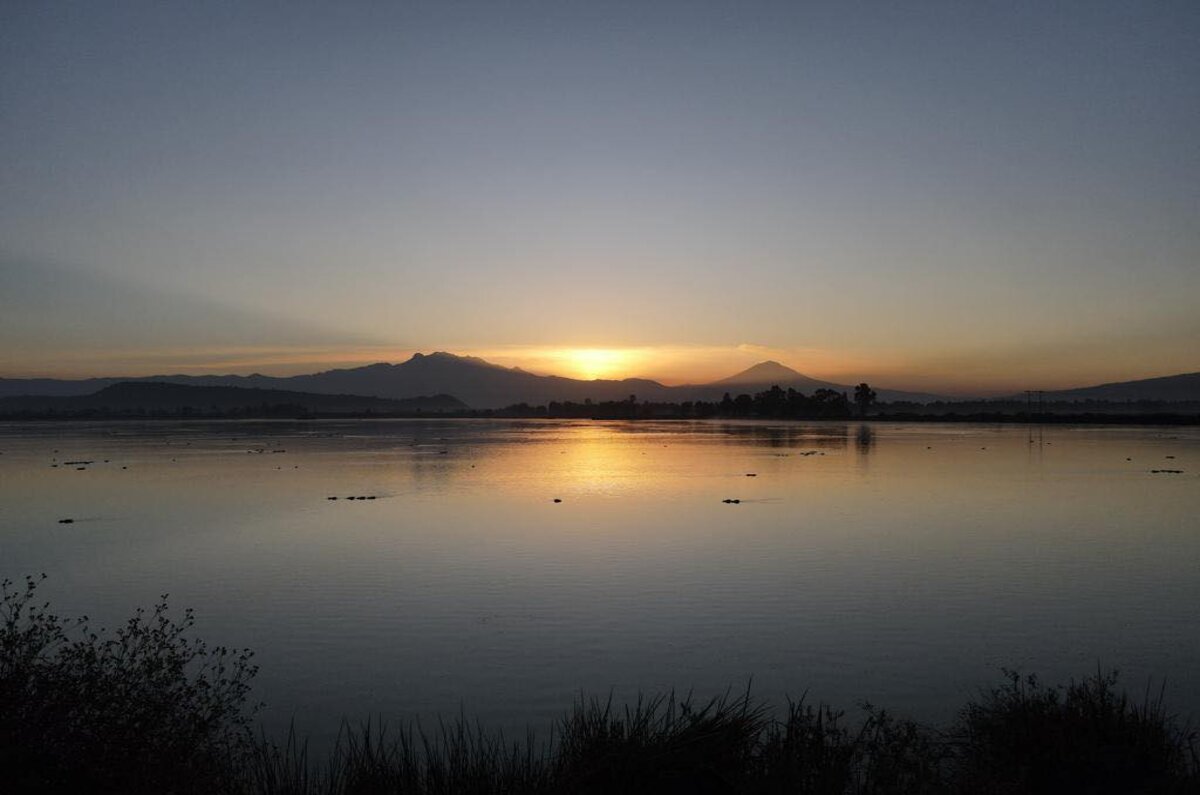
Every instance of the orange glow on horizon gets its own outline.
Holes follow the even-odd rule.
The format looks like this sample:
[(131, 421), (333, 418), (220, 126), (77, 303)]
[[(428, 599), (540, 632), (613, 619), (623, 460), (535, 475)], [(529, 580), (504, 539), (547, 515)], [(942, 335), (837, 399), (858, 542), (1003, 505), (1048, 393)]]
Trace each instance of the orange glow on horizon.
[(558, 374), (585, 380), (625, 378), (635, 356), (626, 351), (608, 348), (568, 348), (558, 352), (556, 356), (561, 362)]
[(953, 351), (935, 355), (913, 356), (896, 349), (865, 350), (804, 347), (784, 348), (753, 344), (707, 345), (668, 344), (633, 346), (567, 345), (560, 346), (516, 345), (490, 347), (435, 344), (416, 349), (398, 346), (218, 346), (86, 349), (60, 353), (54, 356), (0, 357), (0, 376), (11, 378), (143, 377), (157, 375), (247, 375), (255, 372), (282, 377), (385, 362), (400, 365), (417, 352), (446, 351), (454, 355), (478, 357), (490, 363), (542, 375), (552, 375), (584, 380), (646, 378), (670, 386), (711, 383), (771, 359), (812, 378), (848, 385), (866, 381), (876, 387), (967, 396), (1012, 394), (1028, 388), (1061, 389), (1172, 374), (1170, 362), (1142, 361), (1136, 368), (1122, 361), (1088, 369), (1064, 355), (1037, 365), (1022, 364), (1023, 375), (1014, 374), (1018, 364), (1005, 356), (980, 357)]

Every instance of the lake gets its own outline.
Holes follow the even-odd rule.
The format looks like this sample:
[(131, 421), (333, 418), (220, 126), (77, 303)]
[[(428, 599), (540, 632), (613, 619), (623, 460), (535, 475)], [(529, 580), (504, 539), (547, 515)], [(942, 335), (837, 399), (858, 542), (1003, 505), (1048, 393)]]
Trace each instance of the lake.
[(1002, 666), (1061, 680), (1114, 666), (1132, 691), (1166, 678), (1168, 704), (1200, 716), (1200, 429), (939, 424), (352, 420), (295, 422), (16, 423), (0, 425), (0, 578), (47, 572), (43, 593), (63, 615), (83, 613), (110, 625), (168, 592), (175, 608), (195, 607), (198, 633), (211, 643), (254, 648), (262, 668), (255, 689), (269, 733), (293, 721), (320, 746), (336, 732), (339, 720), (466, 714), (508, 731), (546, 727), (582, 693), (621, 698), (673, 688), (705, 696), (745, 688), (778, 705), (786, 692), (850, 709), (865, 700), (923, 720), (944, 722), (981, 686), (996, 683)]

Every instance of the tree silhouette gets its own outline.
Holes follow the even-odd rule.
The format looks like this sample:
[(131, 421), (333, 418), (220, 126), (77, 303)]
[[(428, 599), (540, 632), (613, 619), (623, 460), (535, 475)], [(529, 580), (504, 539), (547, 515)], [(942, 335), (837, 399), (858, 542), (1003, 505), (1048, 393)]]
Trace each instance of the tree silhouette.
[(876, 400), (876, 393), (867, 383), (863, 382), (855, 387), (854, 396), (854, 401), (859, 410), (860, 416), (865, 416), (871, 406)]

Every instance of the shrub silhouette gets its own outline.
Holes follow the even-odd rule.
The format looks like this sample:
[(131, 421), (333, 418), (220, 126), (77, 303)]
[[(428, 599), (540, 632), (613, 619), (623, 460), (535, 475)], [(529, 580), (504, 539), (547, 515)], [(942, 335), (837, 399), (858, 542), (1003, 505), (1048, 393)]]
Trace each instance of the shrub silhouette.
[(0, 767), (12, 792), (64, 792), (183, 793), (224, 791), (253, 746), (249, 728), (253, 707), (247, 707), (248, 684), (256, 672), (249, 652), (210, 647), (185, 635), (195, 622), (190, 610), (177, 622), (170, 617), (165, 595), (149, 615), (142, 610), (113, 632), (93, 632), (86, 617), (66, 621), (35, 600), (39, 579), (27, 577), (23, 588), (6, 579), (0, 585)]
[(1035, 676), (1021, 677), (1017, 672), (1005, 671), (1006, 683), (987, 692), (963, 709), (955, 735), (959, 746), (956, 776), (962, 787), (980, 793), (1047, 793), (1070, 792), (1105, 793), (1192, 793), (1200, 791), (1200, 772), (1197, 768), (1195, 734), (1186, 727), (1180, 728), (1163, 707), (1162, 692), (1137, 704), (1116, 688), (1117, 673), (1099, 671), (1092, 677), (1061, 687), (1044, 687)]
[(722, 793), (824, 795), (1059, 793), (1200, 793), (1200, 769), (1195, 736), (1164, 710), (1161, 693), (1138, 704), (1116, 689), (1116, 673), (1102, 673), (1064, 687), (1044, 688), (1036, 679), (1005, 671), (1006, 681), (969, 703), (949, 731), (938, 731), (864, 704), (862, 719), (851, 725), (829, 706), (792, 702), (778, 718), (747, 693), (703, 702), (671, 694), (639, 698), (634, 705), (615, 709), (611, 699), (579, 699), (546, 743), (529, 736), (513, 743), (460, 717), (429, 733), (411, 722), (392, 732), (383, 723), (344, 727), (333, 750), (315, 765), (303, 745), (292, 732), (283, 747), (252, 735), (249, 687), (256, 670), (249, 652), (210, 647), (186, 635), (194, 625), (190, 610), (177, 622), (170, 617), (165, 596), (149, 614), (142, 611), (112, 632), (91, 632), (87, 618), (66, 621), (35, 600), (39, 579), (27, 578), (23, 586), (0, 582), (0, 790), (6, 793), (212, 793), (278, 795), (491, 794)]

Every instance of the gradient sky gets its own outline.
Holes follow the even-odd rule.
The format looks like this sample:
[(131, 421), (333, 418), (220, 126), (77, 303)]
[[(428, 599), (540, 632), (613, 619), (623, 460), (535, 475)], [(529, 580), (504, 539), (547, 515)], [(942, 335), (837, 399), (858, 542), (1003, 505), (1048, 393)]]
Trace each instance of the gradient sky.
[(771, 357), (819, 378), (968, 393), (1064, 386), (1200, 370), (1200, 2), (656, 2), (437, 3), (107, 2), (4, 2), (0, 19), (0, 376), (135, 374), (167, 372), (297, 372), (441, 349), (567, 375), (650, 376), (672, 382), (708, 380)]

